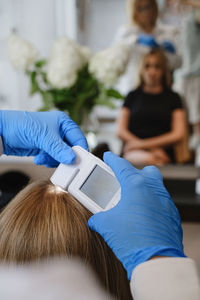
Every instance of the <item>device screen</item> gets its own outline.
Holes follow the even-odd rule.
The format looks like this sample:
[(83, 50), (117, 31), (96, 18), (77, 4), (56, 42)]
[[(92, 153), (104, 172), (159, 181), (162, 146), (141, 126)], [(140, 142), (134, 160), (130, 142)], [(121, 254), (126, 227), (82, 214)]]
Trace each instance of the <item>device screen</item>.
[(100, 206), (100, 207), (104, 209), (110, 201), (111, 199), (120, 187), (120, 186), (116, 178), (102, 168), (98, 165), (97, 164), (80, 188), (80, 190)]

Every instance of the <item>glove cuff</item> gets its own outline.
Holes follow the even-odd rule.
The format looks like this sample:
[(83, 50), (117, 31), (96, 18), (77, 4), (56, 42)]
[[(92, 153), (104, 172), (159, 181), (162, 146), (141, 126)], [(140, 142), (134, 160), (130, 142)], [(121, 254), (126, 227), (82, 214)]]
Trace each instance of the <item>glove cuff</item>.
[(135, 267), (140, 264), (145, 262), (151, 258), (155, 256), (177, 257), (186, 257), (186, 256), (183, 251), (180, 250), (175, 248), (172, 248), (164, 246), (158, 246), (156, 247), (152, 247), (150, 248), (148, 247), (144, 249), (142, 249), (136, 252), (133, 252), (132, 255), (129, 255), (124, 258), (125, 261), (121, 260), (126, 270), (127, 270), (128, 278), (130, 281), (132, 273)]

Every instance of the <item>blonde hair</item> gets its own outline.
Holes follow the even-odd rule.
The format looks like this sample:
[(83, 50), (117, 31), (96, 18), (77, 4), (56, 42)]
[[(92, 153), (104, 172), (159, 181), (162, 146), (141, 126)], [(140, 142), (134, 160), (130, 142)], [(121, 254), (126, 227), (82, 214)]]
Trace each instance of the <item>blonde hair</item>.
[(41, 181), (29, 185), (18, 194), (7, 206), (0, 215), (0, 260), (1, 262), (22, 264), (56, 256), (79, 257), (95, 271), (104, 287), (112, 294), (119, 299), (132, 299), (130, 292), (129, 283), (124, 268), (104, 241), (98, 234), (90, 230), (86, 222), (92, 214), (75, 199), (67, 193), (56, 187), (48, 181)]
[(170, 88), (171, 86), (171, 75), (169, 67), (167, 58), (164, 53), (161, 49), (152, 49), (143, 57), (139, 74), (139, 86), (143, 86), (144, 84), (143, 76), (143, 72), (145, 68), (146, 62), (149, 56), (155, 56), (157, 59), (160, 65), (163, 74), (161, 83), (163, 88)]
[[(127, 0), (126, 4), (127, 12), (130, 24), (133, 25), (138, 24), (136, 25), (140, 26), (137, 19), (137, 6), (140, 1), (141, 0)], [(155, 26), (158, 15), (158, 8), (157, 1), (155, 0), (149, 0), (149, 4), (152, 5), (153, 11), (153, 22), (152, 26), (154, 27)]]

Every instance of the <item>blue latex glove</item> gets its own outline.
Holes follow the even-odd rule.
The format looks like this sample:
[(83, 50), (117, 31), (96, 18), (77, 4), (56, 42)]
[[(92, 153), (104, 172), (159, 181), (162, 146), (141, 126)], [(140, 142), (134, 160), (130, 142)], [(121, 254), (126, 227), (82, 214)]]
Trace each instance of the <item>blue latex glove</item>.
[(159, 46), (155, 39), (152, 35), (144, 34), (140, 34), (138, 37), (138, 44), (146, 46), (150, 48), (155, 48), (159, 47)]
[(70, 146), (79, 145), (87, 150), (88, 146), (85, 138), (78, 125), (74, 122), (63, 112), (56, 111), (50, 112), (37, 112), (15, 111), (7, 111), (2, 110), (0, 113), (0, 135), (3, 141), (4, 154), (8, 155), (27, 156), (35, 156), (34, 162), (39, 165), (44, 165), (48, 167), (56, 167), (59, 163), (59, 162), (67, 164), (73, 162), (75, 158), (75, 154)]
[(161, 45), (161, 46), (163, 49), (164, 50), (172, 54), (173, 54), (177, 51), (176, 50), (173, 44), (169, 41), (164, 41)]
[(135, 169), (128, 161), (117, 156), (110, 152), (104, 153), (104, 160), (113, 170), (121, 186), (121, 200), (115, 207), (105, 212), (101, 212), (94, 215), (90, 218), (88, 223), (90, 228), (99, 233), (104, 239), (120, 261), (127, 271), (129, 280), (134, 268), (154, 256), (185, 257), (183, 250), (182, 239), (182, 232), (180, 216), (169, 194), (163, 184), (161, 172), (155, 167), (146, 167), (142, 170)]

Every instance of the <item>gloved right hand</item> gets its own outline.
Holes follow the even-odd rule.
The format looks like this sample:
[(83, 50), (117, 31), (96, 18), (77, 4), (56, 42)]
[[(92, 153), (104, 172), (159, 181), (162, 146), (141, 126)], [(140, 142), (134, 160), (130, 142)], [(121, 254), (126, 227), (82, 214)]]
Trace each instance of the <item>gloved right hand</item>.
[(146, 261), (155, 256), (185, 257), (183, 250), (181, 220), (177, 209), (167, 190), (163, 185), (162, 176), (159, 170), (155, 167), (146, 167), (142, 170), (135, 169), (128, 161), (117, 156), (110, 152), (104, 153), (104, 160), (113, 170), (121, 186), (121, 200), (115, 207), (107, 211), (98, 213), (94, 215), (90, 218), (88, 223), (90, 228), (99, 233), (104, 239), (124, 266), (127, 271), (130, 280), (133, 269), (138, 265)]
[(34, 161), (37, 164), (42, 165), (42, 164), (48, 167), (56, 167), (60, 162), (65, 164), (72, 163), (76, 157), (71, 147), (75, 145), (78, 145), (88, 150), (88, 147), (86, 139), (77, 124), (73, 121), (63, 112), (58, 111), (44, 112), (35, 112), (3, 110), (0, 113), (0, 135), (3, 141), (4, 154), (8, 155), (27, 156), (35, 156)]
[(143, 45), (150, 48), (155, 48), (159, 47), (159, 45), (156, 41), (154, 37), (152, 35), (144, 34), (140, 34), (138, 37), (138, 41), (137, 39), (138, 44)]

